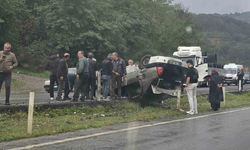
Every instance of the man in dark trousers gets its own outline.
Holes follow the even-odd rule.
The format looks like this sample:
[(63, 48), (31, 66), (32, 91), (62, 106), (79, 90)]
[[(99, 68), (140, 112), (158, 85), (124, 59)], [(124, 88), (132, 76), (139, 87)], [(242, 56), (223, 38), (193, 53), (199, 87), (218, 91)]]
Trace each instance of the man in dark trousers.
[(11, 72), (14, 67), (17, 67), (18, 63), (15, 54), (14, 55), (11, 51), (11, 44), (9, 43), (5, 43), (4, 46), (4, 50), (0, 52), (0, 92), (1, 90), (2, 84), (5, 80), (6, 97), (5, 101), (5, 105), (10, 105), (10, 100), (9, 102), (11, 87)]
[[(93, 53), (89, 52), (88, 54), (89, 68), (89, 79), (87, 84), (86, 93), (86, 99), (87, 99), (91, 98), (89, 99), (94, 100), (93, 98), (95, 91), (96, 86), (96, 82), (97, 76), (96, 78), (97, 65), (96, 60), (93, 59), (94, 56)], [(89, 95), (89, 91), (90, 93), (90, 98)]]
[(117, 86), (118, 92), (118, 100), (121, 100), (121, 89), (122, 77), (125, 76), (126, 78), (126, 65), (124, 60), (120, 58), (119, 57), (117, 53), (115, 53), (117, 52), (113, 53), (113, 63), (112, 80), (112, 84), (111, 97), (114, 101), (115, 97), (115, 93), (114, 91)]
[(60, 62), (59, 53), (58, 51), (54, 51), (53, 54), (54, 55), (52, 55), (48, 58), (49, 60), (45, 67), (46, 69), (50, 71), (50, 99), (53, 100), (54, 98), (54, 85), (56, 81), (58, 87), (59, 83), (58, 82), (57, 72), (59, 63)]
[(84, 97), (86, 92), (87, 83), (89, 79), (89, 61), (84, 56), (84, 52), (79, 50), (78, 55), (79, 60), (76, 66), (77, 72), (75, 83), (74, 94), (72, 103), (73, 102), (78, 101), (79, 95), (80, 91), (81, 92), (81, 96), (80, 100), (83, 101), (84, 101)]
[(107, 99), (107, 97), (109, 93), (110, 85), (110, 81), (112, 73), (113, 68), (112, 59), (112, 54), (109, 54), (106, 59), (102, 62), (102, 69), (101, 71), (102, 77), (101, 77), (103, 82), (102, 91), (102, 95), (103, 95), (102, 99)]
[[(243, 89), (243, 84), (244, 80), (243, 79), (244, 75), (244, 71), (243, 68), (239, 68), (241, 69), (238, 69), (237, 73), (238, 81), (238, 87), (242, 86), (241, 87), (241, 90), (240, 93)], [(239, 80), (240, 82), (241, 80), (241, 86), (240, 84)]]
[(56, 100), (61, 101), (62, 99), (62, 93), (63, 87), (65, 87), (64, 90), (64, 99), (62, 100), (71, 100), (68, 96), (70, 92), (69, 90), (68, 73), (68, 65), (67, 61), (71, 58), (70, 57), (69, 53), (65, 53), (63, 58), (60, 60), (58, 68), (58, 75), (59, 83), (58, 94)]
[(198, 71), (194, 68), (193, 64), (194, 65), (192, 60), (188, 60), (187, 62), (188, 68), (187, 76), (186, 85), (185, 91), (187, 91), (188, 99), (190, 107), (190, 111), (187, 111), (187, 113), (191, 115), (196, 114), (198, 114), (197, 105), (197, 100), (196, 96), (197, 90), (198, 80), (199, 76), (198, 75)]

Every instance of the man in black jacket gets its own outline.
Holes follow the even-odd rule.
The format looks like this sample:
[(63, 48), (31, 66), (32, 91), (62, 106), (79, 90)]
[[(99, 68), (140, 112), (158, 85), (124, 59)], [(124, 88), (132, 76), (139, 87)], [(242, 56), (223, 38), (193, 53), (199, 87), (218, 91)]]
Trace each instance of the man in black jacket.
[[(96, 82), (97, 76), (96, 78), (97, 65), (96, 60), (93, 59), (94, 56), (93, 53), (89, 52), (88, 54), (89, 68), (89, 79), (87, 84), (86, 93), (86, 99), (87, 99), (91, 98), (89, 99), (94, 100), (93, 98), (95, 91), (96, 86)], [(90, 96), (89, 98), (89, 91), (91, 95)]]
[(102, 62), (102, 69), (101, 71), (103, 83), (102, 90), (102, 94), (104, 99), (106, 99), (109, 93), (110, 85), (110, 81), (112, 73), (113, 68), (112, 59), (111, 61), (112, 54), (109, 54), (106, 59)]
[[(243, 68), (239, 68), (241, 69), (238, 69), (237, 73), (238, 81), (238, 87), (242, 86), (241, 87), (241, 90), (243, 90), (244, 74), (244, 72)], [(241, 86), (240, 84), (239, 80), (240, 82), (241, 80)]]
[(115, 95), (114, 90), (117, 86), (118, 90), (118, 100), (121, 100), (121, 89), (122, 77), (125, 76), (125, 78), (127, 73), (126, 70), (126, 65), (124, 60), (120, 58), (119, 57), (117, 53), (115, 53), (117, 52), (113, 53), (113, 63), (112, 80), (112, 87), (111, 96), (113, 100), (115, 99)]
[(65, 85), (64, 94), (64, 99), (62, 100), (72, 100), (68, 97), (69, 93), (69, 89), (68, 76), (68, 66), (67, 61), (69, 60), (70, 56), (68, 53), (65, 53), (63, 58), (60, 60), (58, 68), (58, 73), (59, 83), (58, 94), (56, 100), (61, 101), (62, 99), (62, 90)]
[(54, 51), (53, 54), (54, 55), (52, 55), (48, 58), (49, 60), (45, 67), (46, 69), (50, 71), (50, 99), (53, 100), (54, 98), (54, 85), (56, 81), (57, 85), (60, 85), (58, 84), (57, 71), (60, 59), (59, 57), (59, 53), (58, 51)]

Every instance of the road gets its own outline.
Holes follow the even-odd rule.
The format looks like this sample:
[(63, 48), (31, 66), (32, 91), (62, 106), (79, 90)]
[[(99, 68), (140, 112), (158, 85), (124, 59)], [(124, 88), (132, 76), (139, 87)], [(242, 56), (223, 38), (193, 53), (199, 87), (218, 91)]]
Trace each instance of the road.
[(116, 125), (100, 129), (81, 130), (76, 132), (61, 134), (54, 136), (50, 136), (0, 143), (0, 147), (3, 149), (11, 149), (19, 147), (19, 148), (15, 150), (20, 150), (20, 147), (37, 150), (66, 150), (70, 149), (79, 150), (94, 150), (98, 149), (103, 150), (208, 150), (212, 149), (221, 150), (247, 150), (250, 146), (250, 115), (250, 108), (247, 108), (239, 109), (227, 110), (223, 112), (214, 112), (198, 116), (192, 116), (177, 120), (161, 122), (155, 122), (142, 123), (138, 122)]
[[(24, 93), (26, 94), (11, 95), (10, 101), (12, 105), (18, 105), (23, 104), (28, 105), (29, 93)], [(51, 101), (48, 93), (46, 92), (37, 92), (39, 93), (35, 93), (35, 103), (38, 104), (42, 104), (47, 103), (45, 104), (52, 103), (60, 103), (62, 102), (55, 101)], [(197, 93), (200, 94), (208, 94), (209, 88), (205, 87), (199, 87)], [(233, 92), (238, 90), (237, 88), (239, 87), (235, 86), (231, 85), (233, 86), (225, 86), (227, 92)], [(4, 105), (5, 101), (4, 94), (0, 95), (0, 105)], [(244, 90), (249, 91), (250, 91), (250, 84), (248, 84), (244, 86)], [(72, 91), (70, 94), (70, 97), (74, 96), (73, 95)], [(55, 97), (57, 94), (58, 93), (55, 93)]]

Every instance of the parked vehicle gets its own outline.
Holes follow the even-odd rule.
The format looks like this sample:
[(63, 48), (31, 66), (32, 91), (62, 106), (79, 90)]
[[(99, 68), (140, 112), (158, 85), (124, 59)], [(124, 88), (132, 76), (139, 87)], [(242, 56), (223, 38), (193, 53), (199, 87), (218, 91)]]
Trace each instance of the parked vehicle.
[(250, 72), (244, 72), (244, 80), (245, 82), (243, 83), (248, 84), (250, 83)]
[(173, 56), (182, 60), (183, 61), (191, 60), (194, 62), (194, 66), (197, 70), (199, 74), (198, 82), (198, 86), (209, 86), (209, 82), (211, 77), (211, 72), (214, 68), (215, 69), (218, 71), (219, 75), (224, 76), (225, 74), (225, 70), (223, 69), (223, 65), (217, 63), (217, 55), (213, 53), (209, 53), (203, 52), (201, 51), (201, 47), (197, 46), (193, 46), (187, 47), (183, 46), (179, 46), (176, 52), (173, 53)]
[[(230, 85), (231, 84), (235, 84), (237, 87), (238, 83), (238, 79), (237, 74), (238, 69), (242, 69), (244, 67), (241, 65), (233, 63), (230, 63), (224, 66), (224, 68), (226, 73), (224, 77), (224, 84)], [(244, 81), (244, 78), (243, 79)]]

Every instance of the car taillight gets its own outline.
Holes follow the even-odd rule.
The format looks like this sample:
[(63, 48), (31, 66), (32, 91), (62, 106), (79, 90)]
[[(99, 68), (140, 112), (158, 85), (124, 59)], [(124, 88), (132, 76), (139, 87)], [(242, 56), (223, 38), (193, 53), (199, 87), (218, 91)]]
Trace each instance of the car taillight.
[(163, 71), (163, 67), (156, 67), (157, 71), (157, 72), (159, 76), (162, 75)]

